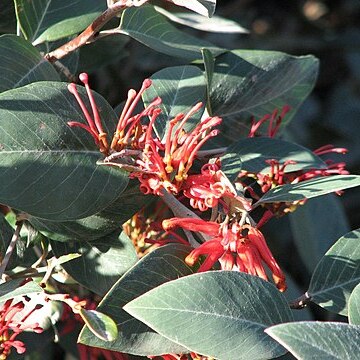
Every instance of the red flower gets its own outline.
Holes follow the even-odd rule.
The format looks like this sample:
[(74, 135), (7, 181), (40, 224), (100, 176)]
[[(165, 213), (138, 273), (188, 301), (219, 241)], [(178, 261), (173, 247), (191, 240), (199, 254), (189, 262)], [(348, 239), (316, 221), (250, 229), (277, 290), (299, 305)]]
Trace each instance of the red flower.
[(33, 308), (29, 310), (25, 307), (25, 302), (27, 300), (24, 296), (24, 300), (14, 303), (14, 299), (10, 299), (5, 302), (0, 310), (0, 359), (6, 359), (10, 353), (13, 346), (19, 354), (23, 354), (26, 350), (25, 344), (22, 341), (16, 340), (16, 337), (25, 330), (31, 330), (37, 333), (41, 333), (43, 330), (38, 323), (28, 324), (26, 321), (35, 310), (40, 309), (43, 305), (37, 305)]
[(210, 130), (221, 122), (221, 118), (217, 117), (209, 117), (201, 121), (193, 130), (188, 133), (185, 132), (184, 127), (185, 123), (190, 119), (193, 114), (200, 110), (202, 103), (197, 103), (186, 115), (182, 114), (178, 114), (169, 124), (169, 128), (164, 143), (153, 134), (153, 125), (160, 112), (154, 112), (146, 131), (145, 146), (142, 152), (136, 162), (139, 167), (139, 171), (134, 171), (130, 177), (137, 177), (141, 183), (140, 188), (145, 194), (152, 193), (160, 196), (163, 189), (174, 194), (178, 194), (181, 188), (182, 183), (188, 178), (188, 173), (195, 159), (197, 152), (209, 138), (217, 135), (219, 130)]
[(201, 174), (195, 175), (189, 175), (182, 187), (184, 195), (190, 199), (190, 204), (192, 207), (201, 211), (205, 211), (209, 208), (216, 207), (220, 201), (226, 209), (226, 213), (230, 213), (237, 212), (242, 210), (251, 211), (251, 202), (242, 196), (238, 195), (232, 184), (221, 170), (219, 166), (215, 164), (205, 164), (201, 170)]
[(268, 121), (269, 123), (268, 125), (267, 136), (272, 138), (276, 135), (283, 120), (284, 116), (291, 110), (290, 106), (286, 105), (282, 107), (282, 111), (280, 115), (278, 115), (278, 109), (275, 109), (271, 115), (267, 114), (257, 121), (253, 118), (251, 128), (248, 137), (253, 138), (251, 137), (255, 137), (258, 130), (264, 123)]
[(199, 272), (210, 270), (215, 263), (219, 260), (222, 270), (237, 270), (261, 277), (262, 279), (268, 280), (263, 263), (271, 270), (274, 282), (280, 291), (286, 291), (285, 277), (276, 261), (272, 255), (260, 230), (249, 225), (239, 225), (236, 221), (229, 223), (226, 221), (220, 224), (213, 222), (200, 219), (178, 218), (163, 220), (163, 226), (165, 230), (169, 230), (179, 227), (189, 231), (201, 232), (213, 238), (192, 251), (185, 259), (186, 263), (191, 266), (195, 264), (201, 255), (207, 255), (206, 259), (199, 268)]
[(145, 79), (139, 92), (137, 94), (135, 90), (130, 89), (128, 93), (128, 98), (123, 109), (118, 121), (117, 127), (110, 146), (107, 138), (107, 134), (104, 130), (97, 106), (89, 85), (87, 73), (81, 73), (79, 78), (83, 83), (87, 93), (91, 108), (92, 115), (91, 116), (80, 96), (74, 83), (68, 85), (68, 89), (75, 97), (86, 119), (87, 124), (72, 121), (67, 123), (71, 127), (80, 127), (89, 132), (94, 139), (101, 152), (108, 156), (114, 152), (118, 152), (128, 147), (132, 149), (137, 149), (143, 147), (140, 142), (144, 141), (144, 135), (146, 130), (146, 126), (141, 124), (140, 120), (144, 117), (151, 115), (155, 106), (161, 103), (161, 99), (157, 98), (139, 114), (133, 116), (132, 114), (140, 100), (142, 95), (146, 89), (150, 87), (152, 83), (150, 79)]

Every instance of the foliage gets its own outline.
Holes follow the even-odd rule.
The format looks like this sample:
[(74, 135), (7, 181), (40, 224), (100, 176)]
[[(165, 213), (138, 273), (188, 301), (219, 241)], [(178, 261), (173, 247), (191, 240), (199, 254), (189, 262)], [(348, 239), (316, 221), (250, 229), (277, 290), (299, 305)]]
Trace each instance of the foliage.
[[(95, 1), (5, 0), (0, 6), (0, 237), (1, 273), (0, 296), (0, 359), (26, 352), (39, 359), (44, 346), (54, 352), (72, 353), (78, 359), (94, 358), (221, 359), (269, 359), (292, 355), (299, 359), (320, 358), (356, 359), (360, 333), (360, 233), (353, 210), (346, 214), (339, 199), (346, 189), (345, 197), (360, 185), (360, 175), (351, 174), (357, 152), (346, 166), (347, 152), (357, 128), (351, 114), (340, 123), (334, 113), (344, 109), (332, 104), (333, 113), (320, 114), (332, 132), (342, 134), (346, 145), (314, 142), (303, 110), (310, 108), (311, 94), (318, 80), (319, 60), (315, 55), (293, 55), (281, 50), (247, 49), (236, 40), (225, 45), (232, 35), (250, 33), (235, 21), (215, 14), (216, 0), (107, 0)], [(352, 99), (349, 89), (337, 89), (345, 103)], [(217, 7), (225, 13), (231, 1)], [(349, 54), (350, 65), (358, 54)], [(293, 312), (308, 306), (310, 311)], [(360, 107), (355, 100), (350, 109)], [(315, 304), (330, 312), (321, 312)], [(54, 342), (53, 328), (59, 343)], [(304, 4), (304, 15), (310, 16)]]

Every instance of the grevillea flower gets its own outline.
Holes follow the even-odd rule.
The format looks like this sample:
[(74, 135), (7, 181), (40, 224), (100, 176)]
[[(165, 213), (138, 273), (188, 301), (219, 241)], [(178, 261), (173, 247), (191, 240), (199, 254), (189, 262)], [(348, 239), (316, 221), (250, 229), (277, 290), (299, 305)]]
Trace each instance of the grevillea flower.
[(259, 129), (264, 123), (268, 122), (267, 136), (272, 138), (276, 135), (286, 114), (291, 110), (290, 106), (286, 105), (282, 107), (282, 110), (279, 116), (278, 111), (279, 113), (278, 109), (275, 109), (272, 114), (267, 114), (261, 118), (262, 119), (256, 121), (253, 117), (252, 122), (252, 123), (248, 137), (252, 138), (256, 136)]
[[(350, 173), (345, 168), (345, 162), (334, 162), (331, 160), (324, 160), (325, 167), (317, 168), (304, 169), (293, 171), (288, 171), (287, 168), (289, 165), (296, 164), (296, 161), (288, 160), (281, 164), (277, 159), (270, 159), (265, 162), (270, 165), (270, 170), (266, 173), (252, 173), (245, 171), (241, 171), (237, 180), (243, 183), (243, 178), (253, 178), (260, 187), (261, 191), (260, 195), (256, 193), (252, 186), (245, 186), (244, 189), (248, 191), (253, 198), (258, 200), (262, 194), (277, 186), (288, 184), (295, 184), (318, 177), (324, 177), (338, 174), (339, 175), (346, 175)], [(280, 216), (286, 213), (295, 211), (299, 205), (303, 205), (306, 201), (306, 199), (292, 202), (287, 202), (267, 204), (262, 205), (268, 208), (270, 207), (273, 214)], [(334, 153), (343, 154), (347, 153), (347, 149), (343, 148), (336, 148), (332, 145), (326, 145), (312, 152), (319, 157), (329, 153)], [(341, 194), (341, 192), (336, 193)]]
[[(75, 97), (86, 118), (87, 124), (72, 121), (67, 124), (72, 127), (80, 127), (89, 132), (94, 139), (100, 150), (105, 155), (104, 164), (117, 166), (126, 170), (132, 171), (130, 177), (140, 179), (140, 189), (146, 194), (150, 193), (160, 195), (163, 189), (177, 195), (182, 183), (188, 177), (188, 173), (196, 157), (198, 151), (208, 139), (218, 134), (218, 130), (213, 130), (222, 120), (218, 117), (209, 117), (203, 120), (190, 132), (186, 133), (184, 127), (187, 122), (194, 114), (200, 110), (203, 104), (199, 103), (194, 106), (185, 114), (180, 113), (170, 121), (166, 137), (163, 142), (155, 133), (153, 127), (162, 109), (156, 107), (161, 103), (161, 98), (155, 98), (140, 114), (132, 115), (144, 92), (152, 83), (150, 79), (145, 79), (139, 93), (132, 89), (128, 92), (128, 98), (121, 114), (112, 141), (108, 141), (107, 134), (104, 130), (94, 98), (89, 86), (87, 74), (83, 73), (79, 77), (85, 86), (91, 107), (92, 114), (91, 116), (78, 92), (75, 84), (70, 84), (68, 88)], [(143, 118), (150, 118), (149, 122), (142, 123)]]
[(251, 201), (238, 194), (231, 183), (225, 175), (220, 169), (219, 163), (208, 164), (208, 163), (201, 168), (201, 174), (189, 175), (182, 186), (183, 194), (190, 199), (190, 205), (194, 208), (203, 211), (217, 206), (220, 201), (225, 209), (225, 213), (232, 213), (244, 210), (249, 211), (251, 210)]
[(26, 308), (27, 297), (23, 297), (23, 299), (18, 301), (11, 299), (7, 300), (2, 306), (0, 310), (0, 359), (2, 360), (7, 358), (11, 352), (11, 348), (15, 348), (18, 354), (23, 354), (26, 350), (25, 344), (21, 341), (15, 339), (17, 336), (24, 331), (33, 331), (40, 334), (43, 330), (38, 323), (28, 324), (27, 320), (32, 313), (42, 307), (42, 305), (37, 305), (30, 310)]
[(210, 270), (215, 263), (219, 261), (223, 270), (236, 270), (258, 276), (268, 281), (264, 266), (265, 263), (272, 273), (273, 280), (280, 291), (286, 291), (285, 277), (267, 245), (263, 235), (258, 229), (247, 224), (241, 225), (235, 221), (230, 222), (226, 220), (221, 224), (214, 222), (200, 219), (172, 218), (163, 221), (163, 226), (165, 230), (170, 230), (179, 227), (183, 229), (203, 233), (213, 238), (205, 242), (191, 252), (185, 259), (186, 263), (192, 266), (197, 262), (200, 256), (205, 255), (207, 259), (200, 265), (199, 272)]
[(146, 133), (145, 146), (140, 156), (136, 161), (140, 169), (138, 172), (134, 171), (130, 177), (137, 177), (141, 183), (140, 188), (146, 194), (151, 193), (161, 195), (162, 188), (174, 194), (178, 194), (182, 184), (188, 177), (188, 173), (196, 157), (198, 151), (208, 139), (218, 134), (218, 130), (211, 129), (221, 123), (221, 118), (217, 117), (209, 117), (203, 120), (192, 130), (186, 134), (184, 127), (187, 121), (202, 107), (202, 103), (198, 103), (186, 114), (178, 114), (174, 119), (169, 122), (169, 128), (166, 136), (163, 142), (153, 134), (153, 126), (160, 112), (154, 112), (150, 120)]
[(135, 115), (132, 115), (145, 90), (150, 87), (152, 83), (150, 79), (145, 79), (138, 94), (134, 89), (130, 89), (128, 93), (128, 97), (117, 124), (116, 129), (111, 142), (108, 141), (108, 134), (105, 132), (95, 100), (89, 85), (88, 75), (82, 72), (79, 76), (80, 81), (84, 84), (90, 104), (92, 116), (89, 112), (74, 83), (68, 85), (68, 89), (75, 97), (85, 117), (87, 124), (73, 121), (68, 122), (69, 127), (80, 127), (90, 133), (101, 152), (108, 156), (112, 153), (121, 151), (125, 148), (138, 149), (144, 146), (140, 143), (144, 140), (144, 136), (147, 126), (140, 123), (141, 119), (151, 114), (155, 106), (161, 103), (161, 99), (157, 98), (140, 113)]

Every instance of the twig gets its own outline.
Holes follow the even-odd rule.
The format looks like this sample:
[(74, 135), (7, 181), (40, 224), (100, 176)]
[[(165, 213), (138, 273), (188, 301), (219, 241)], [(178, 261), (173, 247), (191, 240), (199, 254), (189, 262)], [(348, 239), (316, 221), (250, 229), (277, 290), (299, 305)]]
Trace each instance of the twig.
[[(196, 214), (184, 205), (178, 200), (177, 201), (176, 197), (169, 193), (165, 190), (162, 190), (162, 199), (168, 206), (172, 211), (175, 216), (185, 218), (190, 218), (201, 219)], [(191, 232), (187, 230), (183, 230), (187, 237), (191, 246), (195, 248), (200, 246), (199, 242), (195, 239)], [(209, 238), (206, 234), (197, 234), (205, 241), (209, 240)]]
[(311, 301), (311, 297), (307, 292), (298, 298), (290, 302), (289, 305), (291, 309), (295, 309), (297, 310), (302, 309), (308, 305)]
[(20, 233), (23, 223), (22, 221), (18, 222), (17, 223), (16, 228), (8, 247), (6, 251), (6, 253), (1, 263), (0, 270), (0, 279), (1, 279), (6, 269), (8, 263), (18, 240), (20, 237)]
[(119, 13), (126, 8), (134, 6), (138, 6), (142, 5), (149, 0), (121, 0), (110, 6), (100, 15), (79, 35), (75, 38), (58, 48), (46, 54), (45, 54), (44, 58), (49, 62), (53, 63), (61, 59), (82, 46), (90, 42), (94, 41), (95, 37), (102, 27)]

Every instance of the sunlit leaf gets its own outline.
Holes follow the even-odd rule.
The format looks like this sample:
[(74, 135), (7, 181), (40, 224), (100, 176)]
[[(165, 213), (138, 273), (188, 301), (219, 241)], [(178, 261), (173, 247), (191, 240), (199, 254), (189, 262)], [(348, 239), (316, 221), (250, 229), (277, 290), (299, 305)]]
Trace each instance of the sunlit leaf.
[(202, 15), (209, 17), (211, 17), (214, 13), (216, 5), (216, 0), (167, 0), (179, 6), (181, 6), (189, 9)]
[(85, 327), (80, 334), (79, 341), (86, 345), (104, 348), (111, 350), (145, 356), (149, 354), (156, 355), (167, 353), (184, 353), (188, 351), (185, 348), (175, 343), (160, 335), (141, 322), (131, 316), (126, 312), (122, 308), (125, 304), (155, 287), (172, 280), (191, 274), (194, 271), (184, 263), (184, 259), (191, 250), (191, 248), (180, 244), (169, 244), (154, 250), (143, 258), (118, 281), (112, 288), (99, 305), (97, 309), (111, 316), (118, 326), (119, 335), (115, 342), (108, 343), (94, 337), (90, 331)]
[(79, 313), (85, 323), (94, 335), (95, 334), (98, 338), (104, 341), (113, 341), (117, 338), (118, 332), (116, 324), (110, 317), (98, 311), (81, 309)]
[(69, 2), (65, 2), (61, 0), (36, 0), (32, 1), (22, 0), (15, 0), (17, 18), (25, 38), (36, 44), (46, 41), (53, 41), (78, 33), (87, 27), (100, 13), (106, 9), (106, 1), (90, 0), (83, 1), (77, 0)]
[(164, 15), (169, 19), (174, 22), (190, 27), (200, 30), (208, 32), (223, 33), (248, 33), (248, 30), (247, 30), (234, 21), (217, 16), (214, 16), (210, 18), (186, 12), (170, 12), (160, 7), (155, 6), (155, 10)]
[(176, 57), (183, 58), (190, 60), (201, 59), (201, 48), (207, 48), (216, 54), (223, 52), (223, 50), (202, 39), (199, 39), (179, 30), (170, 23), (164, 16), (159, 13), (151, 6), (140, 6), (126, 9), (123, 13), (120, 25), (118, 31), (129, 36), (151, 48), (162, 53)]
[(161, 334), (195, 352), (220, 359), (260, 359), (276, 357), (286, 352), (272, 340), (264, 334), (264, 329), (270, 325), (293, 320), (284, 296), (272, 285), (257, 277), (238, 272), (226, 271), (212, 271), (188, 276), (163, 284), (128, 303), (123, 309)]
[(350, 296), (349, 301), (349, 309), (348, 314), (350, 323), (356, 325), (360, 325), (360, 281), (359, 284), (355, 287)]
[(34, 293), (38, 293), (43, 292), (43, 288), (42, 288), (36, 283), (32, 281), (25, 283), (27, 284), (21, 285), (24, 281), (24, 279), (15, 279), (17, 280), (12, 280), (8, 282), (4, 283), (0, 285), (0, 302), (3, 302), (7, 300), (18, 296), (27, 295)]
[(281, 324), (268, 328), (265, 331), (293, 354), (298, 359), (304, 360), (309, 359), (326, 360), (333, 359), (342, 360), (346, 359), (351, 360), (357, 360), (360, 352), (360, 327), (343, 323), (329, 322), (295, 322), (293, 323)]
[(350, 294), (360, 281), (360, 229), (348, 233), (339, 239), (326, 253), (317, 266), (312, 276), (308, 291), (308, 295), (312, 300), (322, 307), (330, 311), (344, 315), (348, 315), (348, 306)]
[(360, 185), (360, 176), (356, 175), (333, 175), (335, 176), (321, 177), (293, 184), (287, 184), (273, 188), (267, 192), (265, 194), (257, 203), (258, 204), (277, 202), (290, 202), (313, 198), (330, 193), (358, 186)]

